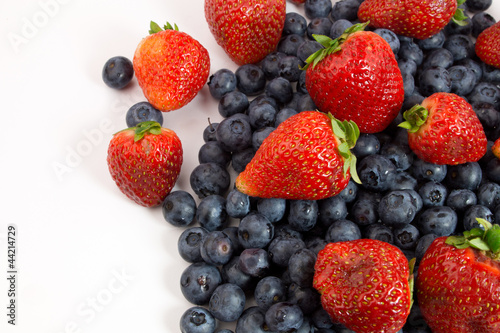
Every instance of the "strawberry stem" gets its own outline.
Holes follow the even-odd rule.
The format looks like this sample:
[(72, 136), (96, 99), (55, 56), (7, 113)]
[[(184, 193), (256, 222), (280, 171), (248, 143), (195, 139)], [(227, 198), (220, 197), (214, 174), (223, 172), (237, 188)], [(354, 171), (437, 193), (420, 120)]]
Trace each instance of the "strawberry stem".
[(469, 23), (466, 21), (467, 17), (464, 13), (464, 11), (462, 8), (458, 8), (461, 5), (467, 1), (465, 0), (457, 0), (457, 5), (457, 9), (453, 17), (452, 16), (452, 21), (456, 24), (460, 26), (465, 26)]
[(152, 134), (156, 135), (161, 134), (162, 130), (161, 126), (158, 122), (154, 121), (146, 121), (139, 123), (136, 127), (132, 128), (134, 129), (134, 142), (136, 142), (140, 140), (147, 134)]
[(167, 22), (162, 29), (156, 22), (152, 21), (150, 23), (150, 27), (149, 34), (153, 34), (166, 30), (174, 30), (178, 31), (179, 30), (177, 25), (175, 23), (173, 28), (169, 22)]
[(446, 243), (454, 246), (460, 249), (471, 247), (489, 253), (490, 256), (495, 259), (500, 259), (500, 225), (493, 224), (486, 220), (481, 218), (475, 218), (481, 227), (479, 228), (474, 228), (468, 231), (464, 231), (463, 235), (450, 236), (446, 239)]
[(399, 124), (398, 126), (407, 129), (410, 133), (414, 133), (418, 131), (421, 126), (426, 122), (428, 115), (428, 110), (422, 106), (417, 104), (410, 109), (404, 112), (403, 115), (405, 121)]

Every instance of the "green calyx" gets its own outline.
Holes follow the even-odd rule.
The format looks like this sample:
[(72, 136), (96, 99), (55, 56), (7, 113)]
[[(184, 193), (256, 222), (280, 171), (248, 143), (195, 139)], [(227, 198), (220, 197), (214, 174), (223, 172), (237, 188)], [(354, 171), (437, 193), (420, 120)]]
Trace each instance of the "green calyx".
[(356, 168), (356, 164), (357, 160), (355, 155), (351, 151), (360, 135), (360, 131), (358, 127), (355, 122), (346, 120), (342, 121), (338, 120), (330, 113), (328, 113), (328, 117), (330, 118), (332, 127), (334, 134), (340, 140), (340, 144), (338, 148), (340, 154), (344, 159), (344, 166), (343, 168), (344, 176), (346, 176), (349, 170), (351, 177), (356, 183), (360, 184), (361, 182), (357, 173)]
[(481, 218), (476, 218), (476, 220), (483, 228), (474, 228), (468, 231), (464, 231), (463, 236), (449, 236), (446, 240), (446, 244), (452, 245), (460, 249), (471, 247), (486, 252), (492, 259), (500, 259), (500, 225), (493, 224), (486, 220)]
[(155, 121), (146, 121), (139, 123), (136, 127), (130, 128), (135, 131), (134, 132), (134, 142), (136, 142), (140, 140), (147, 134), (152, 134), (156, 135), (161, 134), (162, 130), (161, 124)]
[(166, 23), (163, 28), (153, 21), (150, 22), (150, 27), (149, 34), (153, 34), (166, 30), (174, 30), (178, 31), (179, 30), (177, 25), (175, 23), (173, 27), (172, 26), (169, 22)]
[(417, 104), (410, 109), (404, 112), (403, 115), (405, 121), (399, 124), (398, 126), (407, 129), (410, 133), (414, 133), (418, 131), (421, 126), (426, 122), (428, 115), (428, 110), (420, 105)]
[(306, 70), (311, 64), (314, 67), (322, 60), (327, 56), (333, 53), (337, 52), (341, 50), (341, 46), (348, 37), (354, 33), (359, 31), (363, 31), (369, 23), (369, 22), (362, 23), (356, 24), (346, 29), (342, 35), (336, 39), (332, 39), (327, 36), (321, 35), (313, 34), (313, 38), (323, 46), (324, 48), (317, 51), (311, 55), (306, 59), (306, 65), (300, 69)]
[(457, 9), (453, 17), (452, 16), (452, 21), (460, 26), (465, 26), (469, 23), (466, 21), (467, 17), (464, 13), (464, 11), (462, 8), (458, 8), (461, 5), (467, 1), (465, 0), (457, 0), (457, 5)]

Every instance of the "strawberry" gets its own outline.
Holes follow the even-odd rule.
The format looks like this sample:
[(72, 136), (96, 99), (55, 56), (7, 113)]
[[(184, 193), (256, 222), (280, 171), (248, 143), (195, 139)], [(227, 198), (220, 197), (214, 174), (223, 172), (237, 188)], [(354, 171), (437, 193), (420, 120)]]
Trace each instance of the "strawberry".
[(461, 8), (457, 7), (466, 1), (464, 0), (441, 0), (437, 2), (434, 0), (404, 0), (400, 1), (386, 0), (365, 0), (360, 6), (358, 10), (358, 16), (361, 22), (369, 22), (372, 27), (389, 29), (399, 35), (420, 39), (426, 39), (434, 35), (440, 31), (452, 20), (457, 24), (463, 25), (468, 24), (463, 20), (466, 18)]
[(413, 273), (410, 264), (401, 250), (390, 244), (382, 241), (371, 239), (360, 239), (351, 241), (344, 241), (327, 244), (324, 249), (319, 252), (315, 266), (313, 286), (321, 295), (321, 303), (334, 322), (339, 322), (355, 332), (372, 333), (393, 333), (399, 331), (405, 323), (410, 311), (412, 303)]
[(496, 139), (491, 149), (494, 155), (495, 156), (500, 159), (500, 138), (499, 138), (497, 139)]
[(438, 92), (424, 99), (420, 105), (416, 105), (409, 110), (405, 111), (403, 115), (405, 120), (399, 126), (407, 129), (409, 145), (413, 152), (421, 159), (431, 163), (452, 165), (478, 161), (487, 151), (487, 139), (482, 126), (476, 114), (469, 103), (456, 94), (450, 93)]
[(306, 87), (319, 110), (328, 113), (341, 120), (351, 120), (355, 122), (362, 133), (375, 133), (384, 130), (398, 115), (404, 99), (403, 79), (394, 54), (389, 45), (383, 38), (372, 32), (363, 30), (367, 24), (357, 24), (346, 30), (342, 36), (333, 41), (329, 37), (314, 35), (315, 39), (325, 47), (312, 55), (306, 60)]
[(355, 167), (356, 159), (350, 151), (359, 136), (359, 130), (354, 122), (341, 122), (329, 115), (316, 111), (303, 111), (289, 118), (278, 126), (263, 142), (254, 157), (236, 179), (236, 187), (242, 192), (251, 196), (266, 198), (275, 198), (317, 200), (335, 195), (344, 189), (352, 176), (355, 181), (359, 182)]
[(500, 22), (498, 22), (483, 31), (479, 35), (476, 40), (475, 49), (476, 54), (481, 60), (487, 64), (495, 67), (500, 69)]
[(235, 63), (240, 65), (260, 62), (265, 56), (274, 51), (281, 37), (286, 15), (286, 0), (205, 0), (205, 17), (211, 32), (218, 43)]
[(174, 186), (179, 175), (183, 159), (182, 143), (174, 131), (162, 127), (159, 123), (152, 121), (145, 121), (134, 127), (123, 130), (115, 134), (111, 140), (108, 149), (107, 161), (110, 174), (121, 191), (129, 198), (142, 206), (150, 207), (159, 205), (170, 192)]
[(184, 106), (192, 100), (206, 83), (209, 74), (210, 62), (208, 51), (196, 40), (186, 33), (178, 31), (177, 25), (173, 29), (170, 24), (165, 25), (164, 30), (152, 21), (150, 35), (144, 38), (138, 45), (133, 58), (133, 66), (139, 84), (147, 100), (157, 109), (165, 112), (175, 110)]
[(476, 219), (483, 227), (464, 232), (463, 236), (438, 237), (429, 247), (419, 265), (416, 283), (419, 306), (423, 316), (433, 333), (473, 333), (500, 332), (500, 225), (494, 225), (483, 219)]

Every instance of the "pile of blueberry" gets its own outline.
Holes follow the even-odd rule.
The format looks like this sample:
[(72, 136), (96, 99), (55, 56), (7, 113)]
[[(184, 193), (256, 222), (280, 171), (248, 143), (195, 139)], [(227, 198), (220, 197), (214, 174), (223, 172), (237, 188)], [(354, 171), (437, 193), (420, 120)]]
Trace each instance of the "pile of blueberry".
[[(318, 33), (336, 38), (357, 20), (357, 9), (361, 0), (341, 0), (332, 5), (330, 0), (308, 1), (304, 5), (305, 15), (292, 12), (287, 14), (283, 36), (275, 52), (270, 54), (258, 65), (243, 65), (235, 71), (220, 69), (209, 78), (208, 87), (213, 97), (219, 101), (218, 110), (223, 120), (208, 125), (203, 134), (204, 144), (199, 151), (199, 164), (190, 174), (190, 184), (200, 203), (187, 191), (174, 191), (164, 201), (162, 211), (166, 220), (173, 225), (185, 228), (178, 241), (179, 255), (190, 264), (182, 274), (180, 285), (183, 294), (193, 305), (180, 319), (181, 332), (216, 332), (218, 322), (232, 322), (236, 333), (253, 332), (352, 332), (343, 326), (332, 322), (321, 306), (319, 294), (311, 287), (317, 253), (328, 243), (363, 238), (379, 239), (398, 246), (409, 258), (421, 259), (428, 246), (435, 238), (452, 234), (478, 226), (475, 218), (480, 217), (494, 223), (500, 223), (500, 160), (493, 156), (489, 148), (500, 135), (500, 70), (486, 65), (474, 56), (474, 37), (495, 22), (480, 1), (473, 1), (467, 11), (469, 25), (461, 26), (450, 23), (443, 31), (428, 39), (419, 41), (397, 35), (386, 29), (373, 30), (388, 41), (397, 58), (404, 79), (405, 93), (404, 111), (433, 93), (440, 91), (457, 93), (471, 103), (488, 135), (488, 152), (480, 161), (453, 166), (431, 164), (418, 159), (408, 147), (406, 130), (396, 127), (402, 120), (400, 115), (383, 133), (361, 135), (353, 151), (359, 160), (357, 169), (362, 185), (351, 182), (339, 195), (319, 201), (250, 198), (233, 187), (231, 174), (242, 172), (269, 133), (287, 118), (299, 112), (316, 108), (305, 87), (305, 72), (300, 70), (306, 58), (321, 47), (311, 36)], [(422, 318), (416, 301), (402, 333), (430, 332)], [(234, 332), (228, 329), (219, 329), (219, 333)]]

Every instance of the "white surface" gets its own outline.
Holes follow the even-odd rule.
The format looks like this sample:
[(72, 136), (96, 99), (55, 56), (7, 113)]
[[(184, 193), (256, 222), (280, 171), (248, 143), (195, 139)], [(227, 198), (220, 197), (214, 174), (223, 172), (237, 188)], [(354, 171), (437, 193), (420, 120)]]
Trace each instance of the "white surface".
[[(187, 264), (177, 255), (177, 239), (182, 231), (167, 224), (163, 219), (160, 208), (148, 209), (138, 206), (123, 195), (110, 178), (106, 163), (107, 146), (113, 133), (125, 127), (125, 113), (131, 105), (144, 99), (136, 81), (124, 91), (115, 91), (105, 86), (101, 79), (102, 66), (111, 56), (122, 55), (132, 59), (137, 43), (148, 33), (150, 20), (175, 23), (202, 43), (210, 52), (212, 73), (224, 66), (235, 71), (236, 67), (215, 42), (204, 19), (203, 0), (148, 0), (139, 2), (128, 0), (28, 0), (14, 1), (0, 0), (0, 38), (0, 85), (3, 126), (0, 132), (0, 167), (2, 197), (0, 204), (0, 332), (78, 333), (123, 332), (178, 332), (179, 317), (191, 304), (184, 300), (179, 287), (179, 277)], [(183, 109), (164, 114), (164, 126), (177, 132), (184, 146), (184, 164), (176, 188), (190, 191), (189, 174), (198, 163), (197, 155), (208, 116), (213, 121), (220, 121), (216, 103), (205, 86), (197, 97)], [(15, 224), (17, 229), (17, 262), (18, 266), (16, 327), (7, 324), (8, 287), (7, 280), (7, 224)], [(496, 2), (490, 13), (500, 20), (500, 4)], [(296, 10), (297, 6), (287, 3), (288, 11)]]

